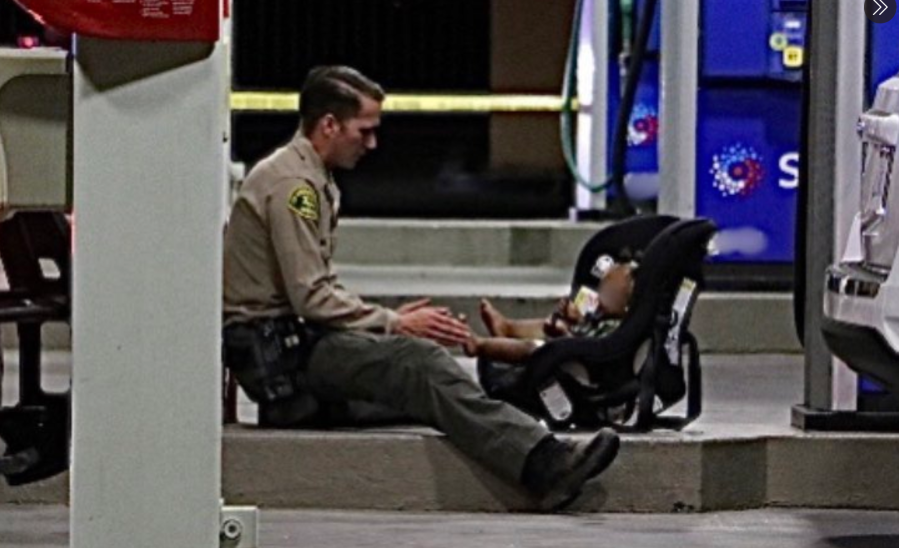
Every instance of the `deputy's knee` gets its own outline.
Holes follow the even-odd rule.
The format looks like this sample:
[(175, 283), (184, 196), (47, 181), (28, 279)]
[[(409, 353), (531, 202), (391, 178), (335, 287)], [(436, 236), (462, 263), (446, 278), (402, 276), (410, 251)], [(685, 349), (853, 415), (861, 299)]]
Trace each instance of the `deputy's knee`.
[(422, 380), (427, 384), (442, 383), (453, 383), (470, 380), (471, 378), (446, 348), (432, 341), (425, 339), (408, 337), (400, 344), (401, 348), (398, 353), (398, 361), (407, 369), (407, 373)]
[(393, 343), (397, 353), (424, 358), (427, 357), (443, 359), (448, 358), (453, 359), (446, 348), (431, 340), (418, 337), (398, 336), (393, 339)]

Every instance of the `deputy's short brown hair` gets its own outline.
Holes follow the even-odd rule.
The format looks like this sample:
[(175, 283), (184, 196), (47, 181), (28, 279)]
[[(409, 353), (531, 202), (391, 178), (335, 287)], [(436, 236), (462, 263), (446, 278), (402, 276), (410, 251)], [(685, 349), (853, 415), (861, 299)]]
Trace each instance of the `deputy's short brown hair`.
[(360, 96), (365, 96), (380, 102), (384, 100), (385, 95), (381, 86), (355, 69), (347, 66), (323, 66), (314, 68), (308, 73), (301, 92), (300, 107), (301, 126), (304, 134), (309, 134), (321, 118), (328, 114), (332, 114), (340, 121), (355, 117), (361, 109)]

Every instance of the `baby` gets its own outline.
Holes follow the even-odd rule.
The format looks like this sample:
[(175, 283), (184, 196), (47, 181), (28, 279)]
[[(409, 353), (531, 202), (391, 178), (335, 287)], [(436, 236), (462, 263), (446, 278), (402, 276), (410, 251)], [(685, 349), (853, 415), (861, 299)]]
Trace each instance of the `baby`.
[(518, 320), (507, 318), (485, 299), (480, 302), (480, 316), (491, 337), (480, 337), (473, 335), (463, 346), (466, 355), (481, 357), (513, 364), (523, 363), (546, 339), (574, 336), (598, 336), (606, 334), (615, 329), (627, 312), (633, 290), (633, 273), (636, 267), (635, 263), (617, 263), (604, 254), (597, 262), (594, 272), (600, 279), (599, 287), (595, 290), (583, 287), (574, 300), (565, 297), (559, 302), (555, 311), (546, 319), (524, 319)]

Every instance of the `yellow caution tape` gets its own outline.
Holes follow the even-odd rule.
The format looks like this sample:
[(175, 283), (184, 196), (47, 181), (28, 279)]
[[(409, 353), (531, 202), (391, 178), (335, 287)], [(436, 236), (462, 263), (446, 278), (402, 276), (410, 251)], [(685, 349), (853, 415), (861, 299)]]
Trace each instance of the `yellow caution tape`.
[(232, 92), (230, 97), (231, 109), (239, 111), (298, 111), (299, 107), (299, 94), (295, 93), (267, 93), (245, 92)]
[[(383, 110), (388, 112), (425, 113), (444, 113), (448, 112), (465, 113), (488, 112), (559, 112), (562, 106), (562, 97), (553, 95), (463, 95), (389, 94), (384, 101)], [(299, 93), (249, 92), (232, 92), (230, 102), (232, 111), (299, 111)], [(576, 101), (573, 107), (577, 108)]]

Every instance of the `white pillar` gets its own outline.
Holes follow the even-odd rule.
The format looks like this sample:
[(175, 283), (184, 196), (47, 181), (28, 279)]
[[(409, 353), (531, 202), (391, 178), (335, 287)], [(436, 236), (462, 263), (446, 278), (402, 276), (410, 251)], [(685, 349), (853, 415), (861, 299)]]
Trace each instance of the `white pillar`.
[(221, 250), (224, 165), (223, 142), (227, 112), (226, 59), (222, 45), (166, 42), (130, 42), (80, 38), (77, 43), (74, 77), (74, 178), (75, 240), (73, 301), (73, 455), (71, 482), (71, 545), (76, 548), (207, 548), (218, 546), (220, 482), (221, 407), (220, 394)]
[(661, 5), (661, 52), (660, 145), (659, 153), (660, 176), (658, 212), (685, 217), (694, 217), (696, 210), (696, 140), (700, 7), (699, 0), (662, 0)]
[[(861, 146), (856, 130), (858, 119), (864, 108), (866, 35), (867, 21), (863, 10), (853, 3), (844, 2), (836, 4), (839, 20), (838, 25), (839, 45), (837, 55), (836, 80), (839, 86), (834, 91), (835, 115), (834, 124), (835, 130), (833, 191), (834, 195), (834, 224), (833, 257), (839, 260), (845, 249), (853, 220), (860, 208)], [(856, 410), (858, 377), (845, 363), (834, 357), (832, 361), (832, 408), (836, 410)]]
[[(609, 17), (607, 0), (593, 0), (586, 3), (579, 35), (581, 55), (578, 60), (578, 91), (579, 110), (576, 136), (577, 148), (576, 155), (579, 172), (593, 184), (598, 184), (607, 178), (607, 115), (609, 87), (608, 82), (608, 60), (609, 56), (608, 39)], [(606, 206), (606, 191), (592, 192), (576, 182), (575, 200), (577, 211), (603, 210)]]

